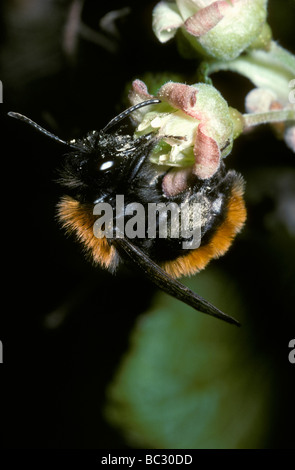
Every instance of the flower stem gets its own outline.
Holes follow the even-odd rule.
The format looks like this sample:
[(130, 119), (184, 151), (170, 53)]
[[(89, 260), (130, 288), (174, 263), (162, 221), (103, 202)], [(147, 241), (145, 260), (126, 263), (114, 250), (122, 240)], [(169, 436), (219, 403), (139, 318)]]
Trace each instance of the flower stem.
[(270, 111), (261, 113), (257, 113), (243, 114), (243, 118), (244, 128), (248, 128), (254, 126), (267, 123), (275, 122), (290, 121), (295, 120), (295, 111), (291, 109), (284, 109), (282, 110)]

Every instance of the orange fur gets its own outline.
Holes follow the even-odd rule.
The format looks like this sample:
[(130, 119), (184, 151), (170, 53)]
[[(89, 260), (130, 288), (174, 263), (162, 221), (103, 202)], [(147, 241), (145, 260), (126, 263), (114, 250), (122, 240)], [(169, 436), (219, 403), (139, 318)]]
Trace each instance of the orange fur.
[(106, 268), (112, 269), (115, 262), (116, 255), (116, 251), (114, 247), (109, 245), (105, 237), (101, 238), (94, 237), (93, 228), (94, 223), (97, 218), (93, 214), (93, 206), (89, 204), (83, 204), (66, 195), (60, 202), (58, 206), (58, 217), (67, 231), (75, 233), (79, 241), (83, 243), (86, 251), (91, 253), (94, 262), (100, 264)]
[(235, 236), (242, 228), (246, 219), (246, 210), (243, 198), (244, 188), (244, 184), (242, 179), (238, 179), (235, 183), (232, 189), (227, 208), (227, 213), (226, 218), (206, 245), (201, 246), (186, 255), (180, 257), (175, 260), (163, 263), (162, 268), (170, 275), (175, 278), (182, 276), (192, 275), (205, 268), (211, 259), (215, 259), (223, 255), (229, 248)]

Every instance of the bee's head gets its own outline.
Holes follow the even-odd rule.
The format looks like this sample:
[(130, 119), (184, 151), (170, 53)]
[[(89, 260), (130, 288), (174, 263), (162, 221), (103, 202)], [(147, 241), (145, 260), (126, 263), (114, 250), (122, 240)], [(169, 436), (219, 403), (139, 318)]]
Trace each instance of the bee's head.
[(82, 202), (88, 202), (95, 203), (110, 198), (114, 193), (114, 188), (118, 191), (130, 183), (139, 169), (141, 164), (145, 160), (156, 140), (152, 134), (149, 134), (138, 138), (134, 138), (129, 135), (123, 135), (119, 133), (114, 133), (108, 134), (103, 131), (92, 131), (83, 139), (74, 142), (76, 146), (75, 150), (65, 155), (65, 159), (61, 169), (61, 175), (59, 182), (66, 187), (69, 194), (76, 199)]
[(109, 129), (136, 110), (141, 107), (159, 103), (160, 99), (150, 99), (133, 106), (124, 111), (110, 121), (102, 130), (89, 132), (84, 139), (64, 141), (27, 117), (18, 113), (10, 112), (10, 116), (24, 121), (52, 139), (67, 146), (70, 150), (66, 155), (61, 169), (59, 181), (63, 186), (67, 187), (68, 192), (76, 199), (88, 202), (95, 202), (106, 198), (111, 192), (114, 184), (120, 189), (120, 181), (124, 180), (127, 185), (136, 174), (157, 139), (151, 134), (135, 138), (129, 135), (123, 135), (117, 132), (108, 133)]

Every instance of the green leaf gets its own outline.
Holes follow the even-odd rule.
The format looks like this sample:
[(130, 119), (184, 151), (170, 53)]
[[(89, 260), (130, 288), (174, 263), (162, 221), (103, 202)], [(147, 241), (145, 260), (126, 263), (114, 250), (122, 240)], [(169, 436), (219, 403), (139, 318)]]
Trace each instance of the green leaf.
[(218, 271), (206, 270), (185, 284), (227, 312), (233, 314), (245, 324), (240, 330), (199, 313), (164, 294), (159, 294), (154, 308), (139, 318), (131, 337), (130, 346), (108, 390), (108, 400), (105, 412), (107, 419), (123, 433), (131, 446), (143, 448), (185, 449), (194, 448), (258, 448), (263, 445), (269, 427), (271, 379), (270, 368), (264, 357), (259, 357), (252, 343), (252, 335), (243, 312), (243, 303), (233, 282)]

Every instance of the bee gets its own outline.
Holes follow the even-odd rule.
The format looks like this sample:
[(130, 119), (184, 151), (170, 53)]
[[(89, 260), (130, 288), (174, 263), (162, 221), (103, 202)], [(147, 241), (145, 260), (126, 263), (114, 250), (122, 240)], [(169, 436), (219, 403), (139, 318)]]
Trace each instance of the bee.
[[(243, 196), (244, 190), (244, 179), (235, 170), (227, 170), (223, 162), (212, 178), (203, 180), (192, 174), (186, 187), (172, 195), (165, 192), (165, 178), (176, 169), (152, 163), (149, 158), (159, 139), (155, 133), (151, 133), (137, 137), (122, 132), (122, 126), (116, 131), (108, 132), (134, 111), (143, 106), (153, 106), (161, 101), (157, 99), (150, 99), (130, 107), (111, 120), (103, 129), (89, 132), (84, 138), (65, 141), (42, 127), (27, 117), (11, 111), (9, 116), (22, 120), (50, 138), (66, 146), (68, 150), (64, 157), (59, 181), (66, 190), (67, 195), (62, 197), (58, 205), (58, 218), (66, 231), (75, 234), (94, 263), (114, 273), (122, 261), (137, 266), (160, 289), (197, 310), (236, 325), (240, 325), (236, 319), (226, 314), (177, 280), (177, 278), (194, 274), (202, 269), (213, 259), (222, 255), (227, 251), (236, 235), (244, 225), (246, 212)], [(95, 235), (94, 227), (99, 219), (94, 209), (99, 204), (108, 204), (115, 210), (117, 195), (124, 196), (124, 209), (135, 201), (146, 208), (148, 204), (161, 204), (173, 203), (179, 205), (186, 203), (189, 210), (197, 203), (201, 209), (200, 242), (198, 246), (184, 249), (182, 244), (190, 237), (172, 236), (173, 222), (168, 223), (167, 237), (159, 237), (160, 219), (156, 223), (156, 236), (149, 237), (146, 230), (143, 236), (131, 237), (122, 232), (116, 236), (114, 232), (101, 236)], [(190, 227), (195, 220), (189, 215)], [(130, 221), (130, 214), (123, 216)]]

